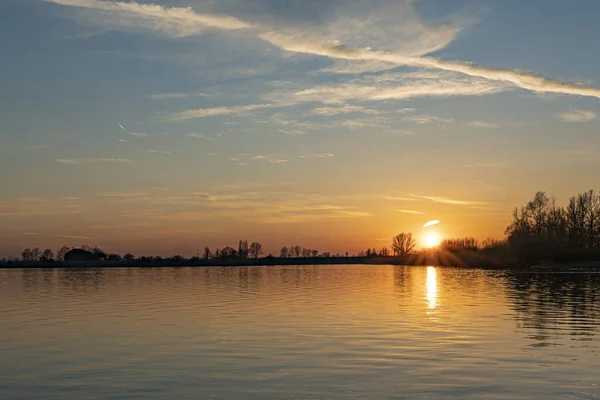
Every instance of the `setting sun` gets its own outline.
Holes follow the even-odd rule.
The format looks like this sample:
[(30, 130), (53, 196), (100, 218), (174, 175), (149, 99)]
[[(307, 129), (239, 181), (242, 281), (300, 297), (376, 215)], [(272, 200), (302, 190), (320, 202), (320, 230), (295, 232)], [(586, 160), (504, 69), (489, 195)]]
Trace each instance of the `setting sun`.
[(435, 233), (428, 233), (423, 236), (422, 243), (423, 241), (423, 247), (430, 248), (435, 247), (439, 244), (440, 240), (439, 236)]

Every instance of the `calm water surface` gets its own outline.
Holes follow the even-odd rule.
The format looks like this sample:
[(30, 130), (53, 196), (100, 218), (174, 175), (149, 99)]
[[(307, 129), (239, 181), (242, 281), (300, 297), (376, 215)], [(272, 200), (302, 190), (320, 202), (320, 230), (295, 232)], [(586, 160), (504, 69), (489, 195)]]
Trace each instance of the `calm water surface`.
[(600, 362), (598, 328), (600, 324), (600, 276), (591, 274), (557, 274), (515, 275), (510, 273), (425, 267), (359, 266), (297, 267), (26, 270), (0, 270), (0, 399), (447, 399), (594, 399), (600, 397)]

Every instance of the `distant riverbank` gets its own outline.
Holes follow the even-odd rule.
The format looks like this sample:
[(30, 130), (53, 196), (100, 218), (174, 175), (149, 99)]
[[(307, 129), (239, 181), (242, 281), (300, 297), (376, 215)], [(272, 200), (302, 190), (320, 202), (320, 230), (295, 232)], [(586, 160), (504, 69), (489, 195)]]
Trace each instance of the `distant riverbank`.
[(417, 266), (435, 266), (484, 269), (510, 269), (559, 272), (564, 271), (600, 271), (600, 261), (593, 261), (577, 263), (551, 263), (526, 266), (500, 262), (476, 252), (450, 253), (446, 252), (431, 252), (426, 254), (411, 255), (406, 257), (394, 256), (360, 257), (310, 257), (288, 258), (268, 257), (260, 258), (202, 259), (190, 259), (174, 260), (170, 259), (152, 260), (110, 261), (106, 260), (96, 261), (52, 262), (13, 262), (0, 264), (0, 269), (23, 268), (112, 268), (123, 267), (146, 268), (175, 267), (226, 267), (316, 265), (394, 265)]
[(482, 268), (510, 268), (509, 265), (499, 263), (474, 253), (445, 255), (438, 252), (425, 255), (413, 255), (405, 257), (395, 256), (359, 257), (309, 257), (287, 258), (272, 257), (258, 258), (204, 259), (188, 259), (178, 260), (164, 259), (160, 260), (102, 261), (50, 262), (51, 263), (37, 262), (16, 262), (0, 264), (0, 268), (67, 268), (90, 267), (100, 268), (119, 267), (137, 267), (141, 268), (158, 267), (212, 267), (235, 266), (265, 266), (298, 265), (351, 265), (355, 264), (370, 265), (409, 265), (413, 266), (424, 265)]

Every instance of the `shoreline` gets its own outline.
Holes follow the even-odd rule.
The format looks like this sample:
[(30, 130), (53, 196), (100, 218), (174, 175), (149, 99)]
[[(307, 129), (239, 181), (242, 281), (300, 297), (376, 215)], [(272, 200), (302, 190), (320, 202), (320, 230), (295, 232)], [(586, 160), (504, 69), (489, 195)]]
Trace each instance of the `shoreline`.
[(591, 261), (560, 264), (548, 263), (526, 266), (507, 263), (502, 263), (475, 253), (453, 253), (450, 257), (434, 253), (424, 256), (417, 256), (339, 257), (274, 258), (242, 259), (195, 259), (173, 260), (169, 259), (145, 261), (138, 260), (128, 261), (108, 261), (104, 260), (94, 261), (46, 262), (13, 262), (0, 264), (0, 269), (50, 269), (73, 268), (158, 268), (181, 267), (206, 268), (211, 267), (243, 267), (266, 266), (294, 266), (307, 265), (312, 266), (359, 265), (429, 266), (472, 269), (503, 270), (538, 272), (575, 272), (579, 271), (592, 272), (600, 272), (600, 261)]
[(281, 258), (275, 257), (271, 258), (245, 259), (199, 259), (169, 260), (169, 259), (146, 261), (137, 260), (129, 261), (81, 261), (59, 262), (16, 262), (0, 264), (0, 269), (39, 268), (45, 269), (58, 268), (153, 268), (176, 267), (238, 267), (261, 266), (286, 266), (309, 265), (319, 266), (336, 265), (393, 265), (416, 266), (438, 266), (486, 269), (514, 269), (514, 266), (503, 264), (471, 254), (458, 254), (448, 259), (437, 254), (424, 256), (410, 256), (406, 257), (396, 256), (360, 257), (317, 257)]

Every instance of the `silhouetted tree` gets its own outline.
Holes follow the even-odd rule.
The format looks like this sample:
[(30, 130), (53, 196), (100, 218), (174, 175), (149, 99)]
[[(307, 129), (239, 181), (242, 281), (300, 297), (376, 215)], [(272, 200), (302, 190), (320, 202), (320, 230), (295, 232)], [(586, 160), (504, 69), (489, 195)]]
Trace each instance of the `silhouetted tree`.
[(220, 252), (220, 258), (224, 259), (228, 258), (232, 258), (236, 256), (237, 254), (236, 250), (228, 246), (226, 247), (221, 249)]
[(411, 233), (406, 233), (402, 232), (393, 238), (392, 248), (395, 255), (400, 256), (406, 256), (411, 253), (415, 249), (416, 243)]
[(135, 259), (135, 256), (133, 254), (129, 253), (128, 253), (123, 256), (123, 260), (127, 261), (131, 261)]
[(382, 247), (379, 251), (379, 256), (389, 256), (389, 248), (387, 247)]
[(590, 191), (571, 197), (566, 208), (557, 206), (555, 198), (549, 199), (544, 192), (537, 192), (533, 200), (513, 212), (513, 220), (506, 230), (507, 241), (511, 254), (519, 261), (526, 264), (530, 264), (553, 259), (558, 261), (581, 258), (598, 257), (593, 255), (600, 252), (600, 196), (591, 190)]
[(205, 247), (204, 250), (203, 255), (203, 259), (207, 260), (213, 257), (212, 253), (209, 247)]
[(306, 248), (302, 248), (301, 252), (302, 256), (303, 257), (307, 258), (310, 257), (311, 253), (311, 249)]
[(33, 256), (32, 252), (30, 248), (25, 248), (21, 253), (21, 261), (25, 262), (29, 262), (33, 261)]
[(258, 258), (262, 255), (263, 251), (262, 245), (261, 244), (257, 242), (252, 242), (249, 248), (249, 252), (252, 257), (254, 258)]
[(241, 240), (239, 241), (238, 250), (238, 256), (242, 258), (247, 258), (249, 254), (249, 250), (248, 241), (246, 240)]
[(280, 258), (288, 258), (289, 256), (289, 249), (285, 246), (283, 246), (280, 251)]
[(184, 259), (184, 257), (180, 255), (175, 255), (171, 257), (171, 260), (174, 261), (183, 261)]
[(43, 262), (47, 263), (55, 261), (54, 260), (54, 255), (51, 249), (45, 249), (42, 253), (40, 257), (40, 261)]
[(110, 253), (112, 254), (108, 254), (106, 258), (107, 261), (121, 261), (121, 259), (122, 259), (120, 255), (115, 253)]
[(445, 239), (441, 242), (439, 247), (444, 250), (451, 252), (455, 252), (476, 251), (479, 249), (479, 245), (478, 241), (474, 238), (464, 237), (466, 238), (451, 238)]
[(67, 252), (71, 250), (72, 249), (68, 246), (63, 246), (57, 251), (55, 260), (58, 261), (64, 261), (64, 256)]
[(293, 256), (297, 258), (300, 257), (302, 249), (302, 247), (298, 245), (291, 247), (293, 255)]
[(316, 258), (318, 254), (318, 250), (313, 250), (315, 249), (311, 250), (311, 255), (314, 259), (315, 256)]

